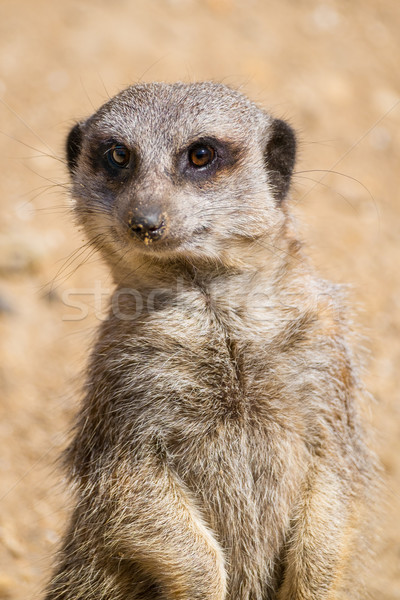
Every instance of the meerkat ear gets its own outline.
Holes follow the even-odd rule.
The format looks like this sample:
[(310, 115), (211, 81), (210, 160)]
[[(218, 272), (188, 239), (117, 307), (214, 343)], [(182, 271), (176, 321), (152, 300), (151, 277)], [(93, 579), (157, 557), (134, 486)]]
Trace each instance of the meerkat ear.
[(81, 123), (77, 123), (71, 130), (67, 138), (66, 146), (67, 162), (70, 173), (75, 169), (80, 152), (81, 148), (82, 138), (82, 134)]
[(296, 155), (296, 139), (294, 131), (285, 121), (278, 119), (274, 119), (269, 128), (269, 137), (265, 148), (264, 155), (265, 163), (268, 170), (268, 175), (273, 191), (274, 196), (279, 203), (284, 199), (289, 189)]

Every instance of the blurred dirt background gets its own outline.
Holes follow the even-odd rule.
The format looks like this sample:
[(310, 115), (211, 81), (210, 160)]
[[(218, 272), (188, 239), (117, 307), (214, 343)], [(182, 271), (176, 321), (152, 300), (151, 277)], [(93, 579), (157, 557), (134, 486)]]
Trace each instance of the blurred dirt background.
[[(400, 136), (400, 6), (397, 0), (245, 0), (85, 0), (0, 0), (0, 138), (2, 167), (0, 210), (0, 599), (38, 598), (62, 530), (69, 502), (56, 462), (76, 408), (81, 373), (93, 329), (102, 311), (90, 290), (97, 285), (110, 289), (110, 279), (95, 256), (80, 250), (82, 239), (73, 227), (69, 213), (63, 152), (65, 136), (75, 120), (86, 116), (121, 88), (136, 81), (217, 79), (239, 87), (277, 116), (289, 119), (299, 133), (300, 147), (292, 201), (315, 265), (324, 276), (352, 285), (352, 301), (360, 306), (358, 321), (370, 353), (367, 382), (376, 399), (369, 412), (376, 429), (377, 448), (386, 471), (388, 492), (381, 519), (382, 533), (367, 586), (373, 599), (400, 599), (400, 411), (399, 392), (400, 342), (400, 219), (399, 176)], [(65, 305), (65, 292), (76, 289), (86, 293), (87, 319), (76, 321), (78, 311)]]

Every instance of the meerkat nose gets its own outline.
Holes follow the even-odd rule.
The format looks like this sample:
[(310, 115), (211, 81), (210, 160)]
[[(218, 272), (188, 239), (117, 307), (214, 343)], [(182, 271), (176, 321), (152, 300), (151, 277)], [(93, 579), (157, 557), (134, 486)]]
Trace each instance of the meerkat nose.
[(157, 212), (150, 212), (144, 215), (132, 215), (128, 222), (128, 226), (131, 232), (137, 237), (146, 243), (146, 244), (161, 239), (166, 231), (166, 223), (164, 215)]

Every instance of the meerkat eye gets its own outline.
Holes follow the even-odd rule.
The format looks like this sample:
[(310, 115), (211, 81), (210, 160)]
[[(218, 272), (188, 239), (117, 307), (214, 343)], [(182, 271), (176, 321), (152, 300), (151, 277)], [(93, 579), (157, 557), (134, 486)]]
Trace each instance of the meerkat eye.
[(189, 161), (193, 167), (197, 168), (201, 168), (207, 166), (212, 163), (215, 157), (215, 150), (210, 146), (205, 145), (201, 144), (197, 144), (189, 149), (189, 155), (188, 153)]
[(107, 157), (109, 164), (113, 167), (119, 168), (123, 168), (127, 167), (130, 161), (131, 154), (129, 150), (125, 146), (121, 144), (114, 144), (107, 152)]

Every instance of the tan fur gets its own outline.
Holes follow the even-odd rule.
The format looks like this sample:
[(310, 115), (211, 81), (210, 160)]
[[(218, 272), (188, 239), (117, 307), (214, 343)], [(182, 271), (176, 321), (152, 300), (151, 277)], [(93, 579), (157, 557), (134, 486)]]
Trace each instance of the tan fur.
[[(294, 157), (294, 139), (291, 129), (262, 111), (239, 93), (217, 83), (194, 84), (142, 84), (125, 90), (70, 133), (68, 151), (77, 219), (112, 269), (116, 288), (108, 319), (101, 325), (88, 370), (85, 396), (65, 462), (76, 491), (76, 506), (60, 552), (59, 563), (48, 589), (46, 600), (163, 600), (332, 600), (361, 598), (360, 563), (364, 554), (365, 507), (371, 502), (375, 469), (360, 422), (360, 403), (365, 395), (351, 349), (341, 289), (315, 277), (296, 238), (286, 198)], [(203, 172), (188, 166), (188, 147), (204, 138), (216, 144), (219, 162)], [(133, 220), (148, 216), (150, 207), (163, 215), (161, 239), (129, 233)], [(108, 148), (117, 141), (131, 150), (135, 157), (124, 172), (106, 162)]]

